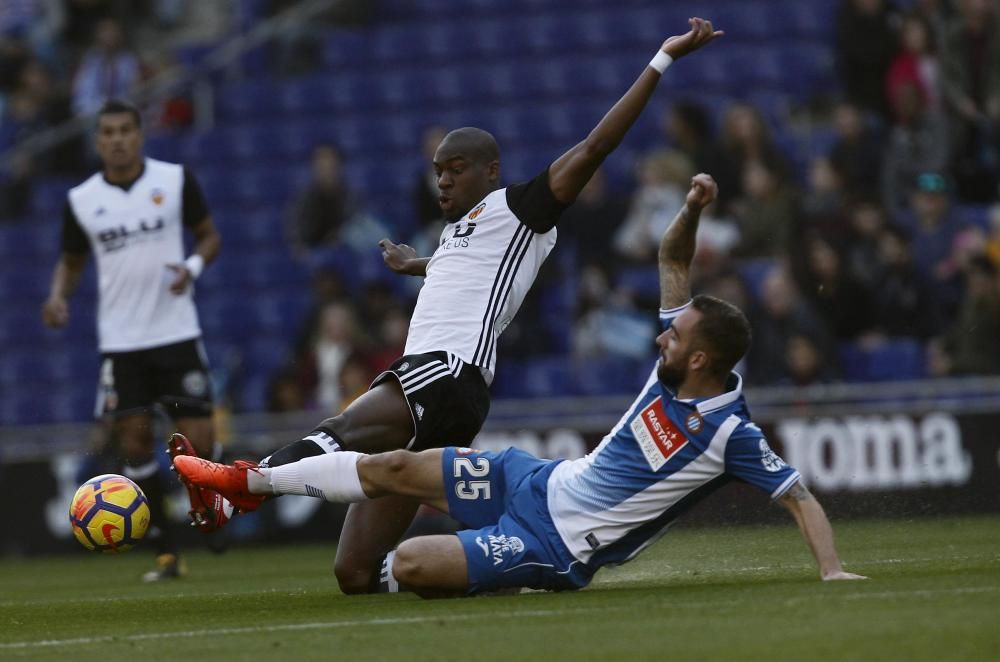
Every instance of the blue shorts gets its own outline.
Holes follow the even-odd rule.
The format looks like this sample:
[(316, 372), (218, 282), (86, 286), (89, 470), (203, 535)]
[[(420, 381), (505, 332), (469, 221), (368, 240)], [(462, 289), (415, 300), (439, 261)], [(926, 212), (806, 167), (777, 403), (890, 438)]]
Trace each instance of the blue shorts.
[(549, 518), (544, 487), (547, 477), (558, 462), (539, 459), (523, 451), (511, 448), (498, 453), (450, 447), (443, 452), (443, 473), (450, 514), (469, 529), (457, 532), (467, 559), (469, 592), (473, 594), (514, 587), (525, 587), (550, 590), (569, 590), (581, 588), (589, 583), (593, 573), (569, 553)]

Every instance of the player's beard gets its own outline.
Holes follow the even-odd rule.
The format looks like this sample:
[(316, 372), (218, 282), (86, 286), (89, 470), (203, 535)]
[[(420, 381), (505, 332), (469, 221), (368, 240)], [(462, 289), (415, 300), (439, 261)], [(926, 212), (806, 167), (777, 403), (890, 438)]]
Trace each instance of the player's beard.
[(657, 370), (657, 374), (659, 381), (672, 389), (676, 392), (686, 379), (687, 373), (687, 368), (686, 361), (677, 362), (675, 365), (668, 365), (661, 358)]

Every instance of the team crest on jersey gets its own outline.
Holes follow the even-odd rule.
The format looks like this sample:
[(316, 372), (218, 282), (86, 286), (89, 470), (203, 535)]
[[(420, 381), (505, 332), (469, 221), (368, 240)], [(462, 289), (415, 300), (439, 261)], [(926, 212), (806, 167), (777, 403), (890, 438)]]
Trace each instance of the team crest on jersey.
[(653, 471), (657, 471), (661, 468), (678, 452), (689, 442), (670, 420), (666, 413), (661, 397), (658, 397), (641, 411), (630, 423), (630, 427), (649, 465)]
[(486, 207), (486, 203), (482, 202), (471, 211), (468, 215), (469, 221), (474, 220), (480, 216)]
[(400, 372), (406, 371), (410, 366), (409, 362), (404, 362), (399, 366), (397, 370)]
[(162, 205), (165, 197), (162, 190), (157, 188), (152, 190), (151, 197), (152, 202), (156, 205)]
[(685, 420), (686, 429), (693, 434), (700, 432), (703, 426), (703, 420), (699, 412), (696, 410), (689, 415)]

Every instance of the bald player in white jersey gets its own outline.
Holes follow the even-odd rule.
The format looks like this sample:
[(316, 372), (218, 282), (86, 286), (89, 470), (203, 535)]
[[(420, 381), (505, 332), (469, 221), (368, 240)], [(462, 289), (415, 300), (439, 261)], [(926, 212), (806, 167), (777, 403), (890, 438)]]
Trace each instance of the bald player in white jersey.
[[(447, 223), (433, 257), (421, 259), (409, 246), (380, 241), (386, 264), (398, 273), (426, 277), (411, 322), (404, 354), (342, 413), (321, 423), (312, 433), (265, 458), (261, 465), (275, 467), (308, 457), (348, 450), (374, 454), (395, 449), (419, 450), (447, 444), (470, 444), (490, 410), (488, 388), (495, 371), (497, 338), (513, 318), (556, 239), (555, 226), (562, 211), (572, 203), (606, 157), (617, 147), (650, 99), (666, 66), (722, 35), (706, 20), (691, 19), (688, 33), (667, 39), (636, 81), (584, 139), (530, 181), (500, 189), (499, 148), (490, 133), (472, 127), (449, 132), (436, 151), (433, 164), (438, 177), (439, 203)], [(344, 593), (362, 593), (376, 590), (382, 561), (411, 523), (419, 502), (403, 496), (352, 505), (349, 511), (338, 547), (335, 574)], [(178, 434), (169, 442), (172, 457), (194, 454)], [(202, 519), (220, 526), (227, 520), (225, 513), (205, 512)]]
[(456, 534), (413, 537), (388, 556), (382, 583), (387, 591), (409, 589), (427, 597), (479, 594), (523, 587), (552, 590), (574, 590), (586, 586), (601, 567), (626, 563), (661, 538), (681, 514), (729, 481), (738, 480), (756, 486), (785, 507), (796, 520), (816, 560), (822, 580), (865, 579), (843, 569), (835, 547), (832, 530), (822, 508), (803, 485), (799, 473), (771, 450), (761, 430), (752, 421), (742, 394), (742, 379), (732, 369), (750, 345), (750, 326), (742, 312), (732, 304), (707, 296), (690, 297), (689, 276), (700, 212), (716, 198), (717, 188), (709, 175), (695, 176), (684, 206), (660, 242), (659, 259), (661, 291), (659, 359), (634, 402), (593, 452), (575, 461), (541, 460), (514, 448), (499, 453), (451, 447), (415, 453), (403, 450), (374, 455), (346, 452), (313, 457), (273, 468), (243, 462), (229, 467), (190, 457), (175, 458), (175, 466), (184, 481), (216, 490), (249, 510), (267, 494), (301, 494), (343, 503), (369, 503), (387, 495), (410, 496), (450, 514), (466, 527)]
[[(95, 415), (113, 417), (125, 474), (140, 485), (150, 502), (153, 543), (158, 553), (157, 568), (144, 576), (147, 581), (177, 577), (184, 573), (164, 512), (165, 487), (154, 452), (152, 408), (159, 404), (204, 455), (213, 455), (212, 394), (191, 285), (203, 268), (217, 256), (221, 242), (195, 177), (183, 166), (143, 157), (142, 117), (133, 106), (112, 99), (98, 111), (96, 145), (103, 169), (69, 191), (63, 218), (62, 253), (54, 271), (50, 293), (42, 308), (43, 322), (54, 328), (65, 327), (69, 317), (68, 301), (78, 285), (89, 254), (93, 254), (97, 267), (99, 299), (97, 320), (101, 366)], [(185, 259), (183, 236), (188, 229), (196, 240), (193, 254)]]

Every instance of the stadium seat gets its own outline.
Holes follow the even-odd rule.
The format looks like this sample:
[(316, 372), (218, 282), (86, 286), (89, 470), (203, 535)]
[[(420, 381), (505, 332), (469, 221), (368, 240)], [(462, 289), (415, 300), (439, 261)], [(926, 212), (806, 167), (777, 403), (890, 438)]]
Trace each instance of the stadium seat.
[(844, 378), (851, 381), (894, 381), (910, 379), (918, 379), (926, 375), (924, 351), (920, 342), (914, 339), (893, 339), (883, 345), (870, 349), (852, 343), (842, 344), (839, 355)]

